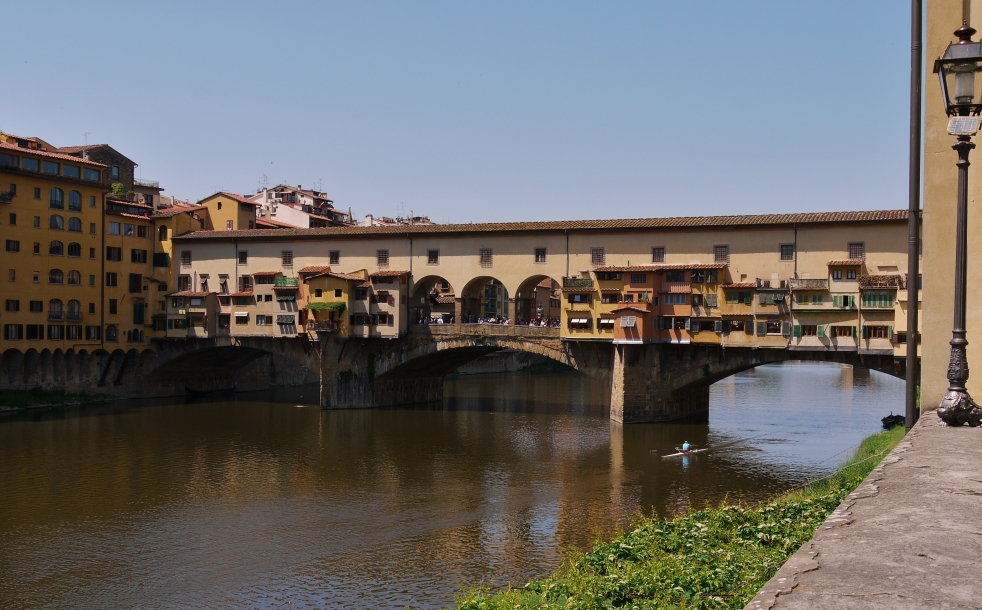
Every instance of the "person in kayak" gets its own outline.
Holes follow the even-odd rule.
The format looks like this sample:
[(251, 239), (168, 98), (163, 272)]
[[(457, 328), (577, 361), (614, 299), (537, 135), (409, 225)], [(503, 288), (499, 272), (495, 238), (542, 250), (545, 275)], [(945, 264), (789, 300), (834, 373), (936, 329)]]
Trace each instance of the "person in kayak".
[(689, 441), (685, 441), (682, 445), (681, 452), (685, 453), (689, 452), (691, 449), (691, 445), (687, 442)]

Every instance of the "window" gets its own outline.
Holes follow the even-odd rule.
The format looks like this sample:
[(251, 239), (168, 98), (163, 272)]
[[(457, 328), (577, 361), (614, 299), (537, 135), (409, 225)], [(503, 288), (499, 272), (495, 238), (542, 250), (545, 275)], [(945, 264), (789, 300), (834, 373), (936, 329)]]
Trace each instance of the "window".
[(90, 223), (89, 232), (91, 234), (96, 234), (96, 224), (94, 223)]
[(314, 290), (315, 294), (315, 297), (319, 298), (323, 296), (323, 289), (318, 288)]
[(89, 251), (89, 258), (91, 259), (95, 259), (96, 257), (96, 249), (94, 248), (90, 248)]
[(166, 241), (168, 238), (168, 226), (160, 226), (158, 233), (158, 241)]
[(148, 259), (147, 250), (139, 249), (131, 249), (131, 262), (134, 263), (143, 264), (147, 263)]
[(119, 180), (120, 178), (120, 169), (118, 166), (114, 165), (111, 168), (111, 179), (114, 180)]
[(228, 281), (228, 275), (220, 274), (219, 277), (219, 294), (229, 294)]
[(129, 237), (135, 237), (135, 225), (126, 223), (128, 224), (123, 224), (123, 235)]
[(133, 323), (137, 325), (141, 325), (145, 323), (145, 313), (146, 305), (143, 303), (133, 303)]
[(49, 284), (64, 284), (64, 276), (63, 272), (59, 269), (53, 269), (49, 271)]
[(64, 165), (62, 173), (63, 176), (77, 179), (80, 178), (80, 167), (71, 165)]
[(568, 295), (568, 303), (591, 303), (591, 295), (587, 293), (574, 293)]
[(36, 228), (40, 228), (41, 226), (41, 217), (39, 216), (34, 216), (33, 221), (33, 227)]
[(60, 256), (64, 255), (64, 247), (62, 242), (56, 240), (49, 243), (49, 255)]
[[(238, 263), (241, 265), (248, 265), (248, 251), (238, 251)], [(182, 254), (182, 260), (183, 258), (183, 252)], [(190, 256), (190, 253), (187, 254)]]
[(596, 275), (599, 280), (606, 281), (620, 281), (622, 278), (622, 274), (619, 272), (598, 272)]
[(647, 274), (643, 273), (632, 273), (630, 276), (630, 284), (638, 285), (642, 285), (647, 283)]
[(101, 336), (101, 327), (97, 326), (85, 326), (85, 339), (88, 341), (96, 341), (100, 340)]
[(108, 235), (120, 235), (121, 231), (120, 230), (120, 222), (110, 222), (109, 225)]
[(142, 274), (130, 273), (129, 276), (129, 293), (142, 293)]
[(793, 261), (795, 252), (794, 245), (792, 244), (780, 244), (780, 261)]
[(64, 230), (64, 219), (59, 215), (51, 215), (49, 222), (49, 228), (55, 230)]
[(115, 315), (118, 313), (118, 303), (117, 299), (109, 299), (108, 306), (109, 309), (108, 313)]
[(672, 330), (687, 330), (689, 318), (681, 317), (673, 317)]
[(32, 282), (35, 283), (40, 283), (40, 272), (38, 271), (33, 271), (32, 274)]
[(226, 231), (233, 231), (234, 229), (234, 221), (232, 220), (227, 220), (226, 223)]
[(6, 153), (0, 153), (0, 166), (13, 167), (17, 167), (17, 157), (13, 155)]
[(107, 246), (106, 251), (106, 261), (122, 261), (122, 247), (117, 247)]
[(546, 263), (547, 252), (546, 248), (534, 248), (534, 263)]
[(664, 294), (664, 305), (683, 305), (687, 303), (687, 299), (685, 294)]
[(95, 303), (91, 302), (88, 305), (88, 313), (91, 314), (95, 314), (96, 312), (95, 307)]
[(620, 293), (603, 293), (601, 296), (601, 303), (607, 304), (611, 304), (621, 302), (621, 297)]
[(665, 247), (652, 247), (652, 263), (663, 263), (665, 260)]
[(113, 325), (107, 325), (106, 328), (106, 334), (105, 332), (107, 342), (118, 342), (118, 330), (117, 326)]
[(199, 281), (201, 289), (201, 292), (209, 292), (209, 287), (208, 287), (210, 276), (207, 274), (201, 274), (199, 277)]
[(235, 316), (235, 323), (238, 325), (247, 325), (249, 322), (249, 317), (248, 313), (244, 312), (236, 312)]
[(276, 275), (261, 275), (257, 274), (255, 278), (255, 283), (258, 285), (272, 285), (276, 283)]
[(6, 252), (20, 252), (20, 244), (19, 240), (11, 240), (7, 239), (6, 242)]
[(238, 290), (240, 292), (253, 292), (253, 280), (252, 276), (248, 275), (243, 275), (239, 277)]
[(888, 339), (892, 338), (891, 328), (887, 326), (876, 326), (872, 325), (863, 327), (863, 337), (869, 339)]
[(685, 282), (685, 271), (667, 271), (665, 275), (666, 279), (666, 282), (673, 283), (680, 283)]
[(751, 305), (753, 293), (751, 292), (743, 292), (727, 291), (725, 294), (727, 304), (740, 304)]
[[(192, 255), (191, 251), (181, 251), (181, 267), (190, 267), (192, 260)], [(240, 263), (241, 261), (241, 257), (242, 253), (240, 251)]]
[(137, 226), (137, 237), (142, 238), (148, 238), (149, 234), (149, 227), (145, 226)]
[(20, 301), (13, 299), (7, 299), (5, 303), (5, 310), (9, 312), (16, 312), (20, 311), (19, 306)]
[(68, 231), (75, 232), (82, 232), (82, 223), (80, 219), (76, 217), (70, 217), (68, 223)]
[(93, 274), (90, 274), (89, 277), (89, 286), (95, 286), (95, 277), (97, 277)]
[(853, 242), (848, 244), (849, 260), (865, 260), (865, 247), (864, 243), (860, 242)]
[(591, 266), (603, 266), (605, 263), (605, 249), (602, 247), (593, 247), (590, 249), (591, 255)]
[(53, 209), (64, 209), (64, 194), (62, 189), (54, 187), (50, 189), (50, 200), (49, 207)]
[(9, 269), (8, 272), (8, 281), (13, 282), (17, 281), (16, 280), (16, 270), (14, 269)]
[(356, 288), (355, 293), (355, 300), (368, 300), (368, 293), (367, 289), (361, 288)]
[(855, 326), (831, 326), (831, 337), (853, 337), (855, 334)]
[(53, 299), (49, 301), (48, 310), (49, 313), (48, 318), (52, 320), (59, 320), (63, 318), (63, 305), (60, 299)]
[(63, 325), (48, 325), (48, 340), (61, 340), (63, 335)]
[(329, 265), (338, 265), (340, 260), (340, 251), (329, 251)]
[[(89, 207), (91, 208), (95, 208), (96, 206), (96, 197), (94, 196), (90, 196), (89, 199)], [(89, 171), (91, 170), (87, 170), (85, 171)]]
[(574, 318), (572, 317), (568, 319), (568, 324), (569, 328), (574, 329), (588, 329), (592, 326), (590, 318)]
[(48, 161), (42, 161), (42, 173), (56, 175), (60, 174), (60, 168), (58, 162)]
[(27, 340), (42, 340), (44, 337), (44, 325), (28, 324), (27, 327)]
[(635, 297), (634, 293), (627, 293), (623, 295), (623, 302), (628, 303), (633, 303), (634, 301), (634, 297)]
[(389, 264), (389, 252), (386, 248), (385, 250), (377, 250), (377, 266), (380, 268), (388, 268)]
[(857, 271), (854, 269), (851, 269), (847, 270), (846, 278), (849, 280), (853, 280), (857, 279)]
[(81, 211), (82, 207), (81, 202), (82, 197), (80, 192), (73, 190), (69, 192), (68, 206), (70, 211)]
[(23, 340), (24, 336), (23, 330), (24, 326), (21, 324), (6, 324), (4, 327), (4, 337), (8, 340)]
[(343, 294), (343, 290), (339, 288), (334, 290), (334, 296), (337, 298), (341, 298)]
[[(283, 296), (285, 300), (295, 300), (295, 294), (285, 293)], [(263, 295), (263, 302), (272, 302), (272, 294)], [(292, 297), (288, 299), (287, 297)]]
[(106, 272), (106, 280), (105, 284), (109, 287), (114, 287), (118, 285), (118, 277), (117, 273), (113, 272)]
[(479, 248), (479, 263), (482, 268), (489, 268), (493, 267), (493, 250), (490, 248)]
[[(23, 170), (36, 172), (40, 170), (40, 162), (36, 159), (23, 157), (21, 160), (21, 166)], [(40, 197), (39, 193), (40, 189), (36, 189), (38, 192), (38, 200)]]
[(729, 263), (729, 245), (715, 245), (713, 249), (714, 255), (714, 262), (721, 263)]
[(862, 303), (863, 307), (874, 308), (893, 308), (894, 304), (894, 296), (890, 293), (866, 293), (862, 295)]
[(427, 253), (427, 265), (439, 265), (439, 250), (430, 249)]
[(9, 215), (8, 224), (11, 226), (16, 226), (17, 222), (17, 217), (16, 213), (10, 213)]
[(813, 294), (811, 300), (811, 304), (819, 305), (824, 303), (825, 299), (823, 294)]
[(832, 279), (835, 280), (842, 280), (843, 278), (842, 270), (840, 269), (833, 269), (832, 272)]
[(81, 285), (81, 273), (76, 270), (69, 270), (67, 277), (67, 284), (72, 285)]
[(178, 277), (177, 290), (181, 292), (191, 291), (191, 275), (179, 275)]
[(703, 283), (705, 279), (705, 273), (701, 270), (692, 270), (690, 277), (692, 283)]
[(31, 313), (43, 313), (43, 301), (39, 300), (31, 300), (29, 303), (29, 309)]
[(272, 323), (273, 316), (260, 315), (256, 315), (256, 326), (267, 325), (271, 325)]
[(165, 282), (159, 282), (157, 286), (157, 291), (160, 292), (167, 292), (168, 288), (168, 284)]
[(67, 250), (67, 255), (70, 257), (81, 258), (81, 245), (75, 242), (71, 242), (73, 243), (69, 243)]
[(83, 179), (89, 181), (95, 182), (100, 180), (99, 171), (94, 169), (84, 168), (83, 171)]

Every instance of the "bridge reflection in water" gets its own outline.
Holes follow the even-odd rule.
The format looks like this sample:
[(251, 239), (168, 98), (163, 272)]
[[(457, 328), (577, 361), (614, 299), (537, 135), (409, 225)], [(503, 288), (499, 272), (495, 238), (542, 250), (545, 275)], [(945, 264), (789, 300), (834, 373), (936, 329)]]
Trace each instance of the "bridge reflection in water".
[[(235, 401), (142, 406), (135, 402), (0, 418), (0, 480), (4, 481), (0, 515), (1, 607), (262, 607), (302, 603), (323, 607), (446, 607), (463, 583), (520, 584), (555, 569), (566, 546), (587, 547), (597, 531), (607, 531), (639, 510), (664, 513), (723, 499), (753, 502), (830, 471), (836, 460), (825, 461), (875, 429), (890, 404), (903, 404), (903, 382), (876, 373), (855, 379), (837, 365), (807, 364), (757, 368), (712, 386), (710, 423), (627, 427), (607, 420), (605, 384), (579, 374), (450, 376), (445, 383), (443, 404), (368, 410), (319, 410), (315, 391), (310, 401), (267, 402), (261, 394), (240, 394)], [(656, 457), (686, 439), (695, 444), (715, 444), (748, 438), (733, 451), (683, 463)]]

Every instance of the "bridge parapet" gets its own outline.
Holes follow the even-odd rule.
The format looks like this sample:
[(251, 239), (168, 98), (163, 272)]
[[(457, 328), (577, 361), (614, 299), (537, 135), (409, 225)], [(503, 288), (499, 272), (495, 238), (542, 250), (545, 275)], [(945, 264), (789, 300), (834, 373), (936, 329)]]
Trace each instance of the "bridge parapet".
[(413, 325), (409, 327), (409, 334), (418, 337), (432, 337), (442, 339), (459, 336), (471, 338), (482, 337), (518, 337), (548, 339), (559, 339), (561, 330), (557, 327), (543, 327), (517, 326), (490, 324), (463, 324), (459, 325), (447, 324), (431, 324), (429, 325)]

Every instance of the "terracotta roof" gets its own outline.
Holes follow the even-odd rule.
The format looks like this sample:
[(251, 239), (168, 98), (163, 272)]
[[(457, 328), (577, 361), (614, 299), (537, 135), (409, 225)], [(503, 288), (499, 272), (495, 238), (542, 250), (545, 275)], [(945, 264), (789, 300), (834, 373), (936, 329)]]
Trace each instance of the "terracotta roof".
[(313, 279), (325, 276), (329, 276), (347, 280), (362, 282), (366, 279), (358, 275), (335, 272), (325, 271), (325, 272), (310, 276), (304, 279), (307, 280)]
[(664, 270), (712, 269), (724, 269), (727, 265), (724, 263), (681, 263), (677, 264), (657, 264), (637, 266), (608, 266), (595, 268), (594, 272), (656, 272)]
[(199, 201), (198, 203), (200, 206), (201, 202), (206, 201), (220, 195), (234, 200), (238, 202), (248, 204), (254, 206), (260, 205), (256, 202), (248, 199), (240, 195), (228, 192), (220, 191)]
[(119, 199), (111, 196), (107, 196), (107, 201), (110, 201), (132, 207), (139, 207), (147, 209), (152, 209), (151, 205), (144, 204), (136, 202), (123, 199)]
[(258, 276), (275, 276), (281, 274), (281, 272), (277, 271), (258, 271), (260, 272), (255, 272), (251, 275)]
[(846, 259), (844, 260), (831, 260), (828, 262), (828, 266), (863, 266), (864, 261), (860, 259)]
[(228, 296), (235, 297), (252, 297), (254, 292), (250, 291), (242, 291), (244, 292), (239, 292), (233, 293)]
[(167, 218), (181, 214), (205, 209), (204, 207), (195, 205), (196, 206), (174, 206), (170, 208), (160, 209), (151, 216), (153, 218)]
[(65, 147), (59, 147), (58, 150), (63, 153), (67, 154), (71, 154), (91, 150), (100, 147), (104, 146), (108, 146), (108, 144), (94, 144), (92, 145), (71, 146)]
[(151, 216), (149, 215), (132, 214), (127, 212), (111, 211), (106, 211), (105, 213), (106, 215), (119, 216), (130, 218), (146, 220), (150, 220)]
[(741, 283), (731, 283), (722, 285), (723, 288), (756, 288), (756, 282), (743, 282)]
[(0, 142), (0, 149), (16, 151), (19, 153), (25, 153), (35, 155), (42, 157), (51, 158), (74, 162), (88, 165), (96, 167), (105, 167), (105, 165), (77, 157), (67, 154), (47, 152), (47, 151), (29, 149), (9, 144), (5, 142)]
[(371, 277), (397, 277), (408, 274), (408, 271), (390, 270), (380, 270), (370, 274)]
[(256, 222), (256, 227), (263, 226), (267, 226), (273, 228), (297, 228), (293, 225), (262, 217), (257, 217)]
[(214, 292), (204, 292), (182, 291), (171, 293), (166, 296), (195, 297), (206, 297), (212, 294), (217, 294)]
[(481, 233), (527, 231), (605, 230), (654, 229), (696, 229), (709, 227), (738, 228), (757, 226), (790, 226), (798, 224), (815, 224), (907, 221), (908, 210), (882, 210), (878, 211), (833, 212), (784, 214), (656, 218), (638, 219), (581, 220), (430, 225), (351, 227), (335, 227), (274, 230), (201, 231), (181, 236), (179, 240), (228, 240), (248, 238), (306, 238), (355, 236), (362, 235), (383, 235)]
[(298, 274), (321, 273), (326, 272), (330, 270), (330, 266), (319, 266), (315, 265), (313, 266), (307, 266), (299, 270)]
[(438, 304), (454, 304), (456, 300), (454, 295), (440, 295), (435, 299)]
[(273, 286), (273, 291), (284, 290), (299, 290), (299, 286), (297, 285), (288, 286), (286, 285), (277, 285)]
[(586, 287), (578, 286), (576, 287), (563, 287), (561, 292), (568, 293), (585, 293), (594, 292), (595, 288), (593, 287)]
[(645, 308), (638, 305), (625, 305), (611, 311), (611, 313), (614, 313), (622, 311), (628, 311), (628, 310), (641, 312), (644, 313), (649, 313), (649, 310)]

